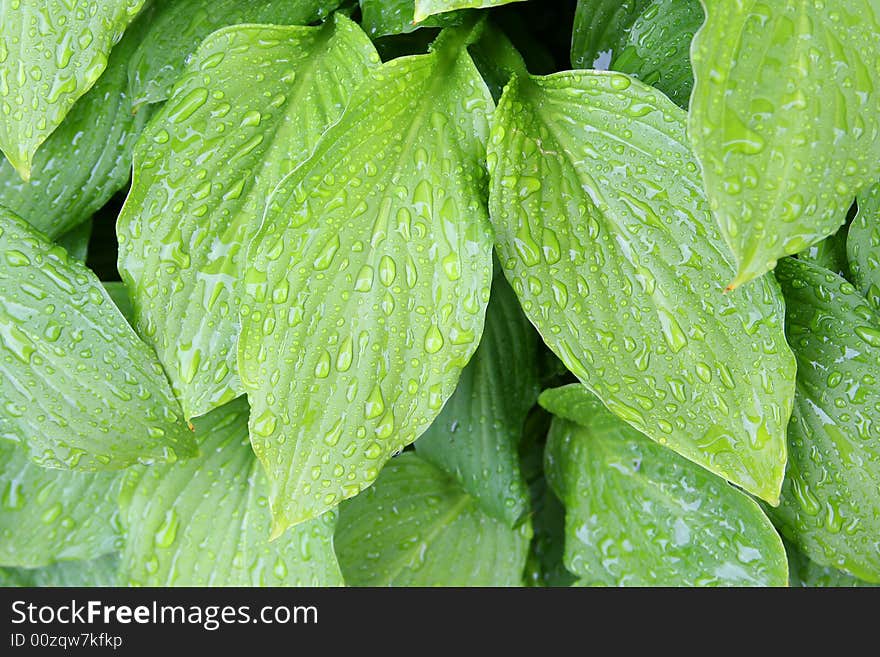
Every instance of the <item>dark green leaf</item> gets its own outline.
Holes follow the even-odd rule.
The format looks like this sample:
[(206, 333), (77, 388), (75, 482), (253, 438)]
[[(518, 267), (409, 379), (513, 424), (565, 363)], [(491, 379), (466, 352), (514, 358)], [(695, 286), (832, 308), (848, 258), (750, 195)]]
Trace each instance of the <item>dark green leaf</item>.
[(414, 22), (420, 23), (429, 17), (434, 15), (447, 13), (455, 10), (470, 9), (482, 9), (509, 4), (515, 2), (520, 2), (524, 0), (414, 0)]
[(849, 266), (853, 282), (876, 308), (880, 311), (880, 184), (873, 186), (859, 197), (857, 214), (848, 230), (846, 245)]
[(456, 12), (427, 19), (418, 24), (414, 23), (414, 5), (413, 0), (360, 0), (362, 15), (362, 26), (369, 36), (374, 39), (385, 36), (408, 33), (423, 27), (447, 27), (461, 24), (468, 12)]

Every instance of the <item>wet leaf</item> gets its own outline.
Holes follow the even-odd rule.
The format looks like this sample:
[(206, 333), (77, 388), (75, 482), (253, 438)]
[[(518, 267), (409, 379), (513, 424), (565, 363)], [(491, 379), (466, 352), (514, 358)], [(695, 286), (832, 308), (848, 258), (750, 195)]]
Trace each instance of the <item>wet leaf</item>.
[(783, 335), (783, 301), (774, 280), (767, 279), (734, 293), (722, 294), (734, 271), (732, 257), (712, 221), (685, 134), (685, 113), (659, 92), (622, 74), (581, 71), (515, 80), (506, 90), (496, 113), (488, 155), (491, 180), (490, 207), (501, 263), (529, 318), (564, 364), (617, 415), (658, 442), (769, 501), (777, 500), (785, 463), (785, 433), (793, 398), (794, 360)]
[(768, 3), (705, 0), (708, 19), (696, 36), (692, 47), (695, 84), (689, 121), (689, 134), (701, 165), (711, 209), (735, 255), (739, 268), (731, 286), (740, 285), (775, 267), (777, 259), (800, 251), (834, 232), (843, 222), (854, 196), (880, 176), (880, 69), (880, 5), (874, 0), (837, 0), (833, 2), (786, 2)]
[(880, 185), (874, 185), (859, 197), (857, 214), (849, 228), (846, 240), (846, 248), (852, 280), (865, 297), (874, 305), (875, 309), (880, 310)]
[(406, 453), (390, 461), (382, 471), (376, 484), (360, 495), (342, 504), (336, 535), (337, 552), (346, 582), (354, 586), (521, 586), (531, 531), (528, 524), (514, 530), (482, 512), (475, 499), (463, 491), (452, 477), (413, 453)]
[(46, 466), (84, 470), (119, 469), (138, 462), (149, 463), (193, 455), (196, 447), (153, 351), (141, 341), (121, 315), (94, 274), (59, 247), (54, 246), (17, 216), (0, 209), (0, 363), (0, 437), (24, 443), (35, 461)]
[(865, 582), (833, 568), (818, 565), (799, 552), (796, 548), (785, 542), (789, 562), (790, 582), (790, 587), (864, 587), (877, 586)]
[(260, 231), (250, 245), (239, 354), (240, 373), (252, 405), (251, 440), (269, 475), (275, 531), (317, 516), (372, 484), (384, 462), (418, 437), (438, 415), (481, 338), (492, 273), (490, 228), (485, 207), (484, 142), (492, 99), (462, 44), (470, 37), (471, 29), (453, 28), (441, 35), (431, 54), (396, 59), (374, 70), (353, 96), (343, 117), (324, 135), (312, 156), (281, 183), (273, 194)]
[(65, 249), (70, 257), (81, 262), (85, 263), (88, 255), (88, 249), (93, 227), (93, 223), (90, 219), (60, 236), (56, 241), (57, 244)]
[(91, 560), (60, 562), (47, 567), (31, 569), (0, 568), (0, 586), (19, 587), (112, 587), (120, 585), (117, 578), (118, 558), (117, 554), (109, 554), (97, 559)]
[(524, 1), (522, 0), (415, 0), (414, 5), (414, 22), (419, 23), (432, 15), (442, 14), (456, 10), (467, 9), (482, 9), (504, 5)]
[(416, 24), (414, 20), (414, 5), (413, 0), (360, 0), (362, 19), (361, 23), (364, 30), (374, 39), (391, 35), (406, 34), (423, 27), (447, 27), (461, 24), (468, 12), (454, 12), (428, 18)]

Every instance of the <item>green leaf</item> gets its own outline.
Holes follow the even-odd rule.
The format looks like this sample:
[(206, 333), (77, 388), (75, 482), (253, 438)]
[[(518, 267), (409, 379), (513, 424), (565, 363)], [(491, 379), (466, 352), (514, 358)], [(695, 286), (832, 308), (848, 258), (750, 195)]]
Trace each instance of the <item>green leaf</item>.
[(70, 257), (81, 262), (85, 263), (88, 255), (88, 249), (93, 227), (93, 221), (89, 219), (57, 238), (56, 243), (67, 251)]
[(59, 126), (76, 101), (92, 87), (106, 67), (111, 48), (121, 37), (126, 27), (143, 7), (145, 0), (69, 0), (63, 3), (48, 4), (15, 0), (0, 0), (0, 14), (3, 18), (0, 39), (0, 149), (25, 181), (30, 178), (34, 154), (47, 137)]
[(783, 299), (774, 281), (769, 278), (729, 295), (721, 292), (734, 273), (732, 259), (711, 218), (685, 136), (685, 113), (659, 92), (622, 74), (584, 71), (513, 80), (496, 110), (488, 157), (491, 180), (490, 207), (500, 259), (528, 317), (563, 363), (616, 414), (653, 439), (772, 503), (778, 498), (785, 462), (785, 433), (794, 394), (794, 359), (783, 338)]
[(578, 69), (607, 69), (620, 46), (621, 38), (653, 0), (578, 0), (572, 33), (571, 54), (572, 67)]
[(711, 209), (737, 259), (738, 269), (732, 288), (773, 269), (778, 258), (801, 251), (835, 231), (842, 223), (854, 196), (880, 176), (880, 95), (874, 92), (880, 81), (880, 5), (874, 0), (837, 0), (833, 2), (804, 2), (791, 0), (768, 4), (749, 1), (704, 0), (708, 18), (694, 39), (692, 51), (695, 77), (688, 131), (701, 166)]
[(116, 540), (115, 521), (120, 478), (118, 473), (85, 473), (43, 468), (28, 460), (26, 451), (11, 441), (0, 439), (0, 565), (30, 568), (47, 565), (56, 561), (93, 558), (112, 551)]
[(359, 0), (362, 14), (362, 28), (374, 39), (389, 35), (406, 34), (423, 27), (447, 27), (461, 24), (469, 12), (456, 12), (426, 19), (418, 24), (414, 23), (414, 5), (413, 0)]
[(111, 281), (102, 283), (108, 294), (120, 312), (130, 325), (135, 326), (135, 315), (133, 306), (124, 283), (117, 281)]
[(785, 542), (789, 563), (790, 587), (865, 587), (878, 586), (875, 584), (870, 584), (833, 568), (816, 564), (788, 543)]
[(524, 1), (522, 0), (415, 0), (414, 5), (414, 14), (413, 19), (415, 23), (420, 23), (429, 17), (438, 14), (464, 9), (483, 9)]
[(84, 223), (130, 180), (131, 152), (150, 112), (133, 113), (127, 90), (127, 62), (140, 38), (140, 29), (151, 13), (147, 10), (132, 26), (128, 34), (111, 52), (107, 68), (91, 89), (71, 109), (62, 123), (47, 139), (33, 158), (33, 169), (29, 182), (24, 182), (9, 162), (0, 160), (0, 205), (4, 205), (50, 237), (55, 238)]
[(880, 311), (880, 184), (871, 187), (859, 198), (857, 214), (849, 228), (846, 240), (846, 249), (853, 282), (876, 308)]
[(245, 246), (259, 226), (267, 197), (281, 179), (307, 157), (326, 128), (339, 117), (351, 93), (379, 58), (366, 36), (351, 20), (340, 16), (321, 27), (239, 26), (218, 30), (203, 42), (178, 81), (173, 96), (150, 123), (136, 150), (133, 185), (116, 226), (120, 244), (119, 269), (133, 297), (139, 330), (155, 347), (188, 419), (203, 414), (243, 393), (235, 362), (238, 327), (239, 282), (243, 275)]
[(847, 227), (843, 226), (836, 232), (823, 240), (812, 245), (797, 255), (798, 259), (806, 260), (818, 266), (832, 271), (845, 278), (849, 277), (849, 267), (847, 257), (847, 242), (848, 234)]
[(29, 587), (112, 587), (120, 585), (117, 578), (118, 558), (117, 554), (109, 554), (97, 559), (91, 560), (62, 562), (41, 568), (31, 569), (0, 568), (0, 586)]
[(290, 525), (313, 518), (371, 485), (386, 459), (416, 439), (439, 414), (481, 338), (492, 277), (491, 231), (485, 207), (484, 143), (493, 102), (463, 45), (472, 30), (453, 28), (441, 34), (431, 54), (395, 59), (376, 69), (356, 91), (341, 119), (322, 138), (312, 156), (281, 183), (272, 195), (261, 229), (248, 248), (247, 299), (243, 304), (238, 366), (252, 405), (251, 440), (269, 475), (275, 534)]
[(595, 399), (590, 424), (586, 428), (561, 419), (554, 420), (547, 444), (546, 467), (548, 480), (566, 508), (565, 566), (581, 578), (580, 584), (635, 586), (786, 586), (788, 578), (786, 555), (780, 538), (755, 501), (712, 474), (651, 441), (615, 417)]
[(780, 506), (769, 513), (784, 535), (817, 564), (838, 568), (870, 582), (880, 582), (880, 425), (880, 316), (849, 282), (831, 272), (799, 259), (782, 259), (775, 272), (785, 294), (787, 336), (797, 358), (797, 389), (794, 411), (788, 433), (790, 455)]
[(33, 460), (44, 466), (85, 470), (119, 469), (137, 462), (148, 463), (190, 456), (195, 452), (194, 440), (179, 415), (179, 409), (153, 351), (132, 331), (92, 272), (43, 237), (17, 216), (0, 209), (0, 420), (0, 437), (25, 443)]
[(595, 397), (586, 386), (576, 383), (545, 390), (539, 396), (540, 405), (555, 416), (583, 426), (589, 426), (594, 420), (593, 416), (596, 408)]
[(418, 454), (454, 477), (466, 492), (474, 497), (486, 513), (513, 526), (528, 509), (528, 493), (519, 465), (518, 448), (526, 415), (537, 399), (538, 389), (537, 352), (537, 334), (522, 313), (516, 297), (502, 276), (497, 276), (493, 282), (483, 337), (475, 354), (462, 373), (458, 386), (441, 413), (415, 444)]
[(194, 53), (202, 40), (219, 28), (246, 23), (260, 23), (280, 25), (306, 25), (325, 18), (340, 4), (339, 0), (161, 0), (154, 18), (140, 45), (129, 61), (128, 74), (132, 102), (136, 108), (145, 103), (159, 103), (169, 98), (177, 78), (184, 72), (189, 56)]
[(433, 465), (412, 453), (406, 453), (390, 461), (382, 471), (376, 484), (358, 496), (342, 504), (335, 538), (340, 565), (347, 584), (355, 586), (521, 586), (531, 531), (528, 524), (514, 530), (481, 511), (475, 499), (463, 491), (454, 479)]
[(266, 495), (268, 491), (264, 474), (249, 445), (247, 424), (248, 406), (242, 397), (194, 422), (202, 456), (172, 465), (136, 469), (126, 480), (120, 502), (126, 533), (126, 543), (122, 558), (121, 575), (130, 585), (169, 586), (334, 586), (343, 584), (333, 548), (334, 512), (291, 530), (273, 542), (268, 542), (271, 519)]

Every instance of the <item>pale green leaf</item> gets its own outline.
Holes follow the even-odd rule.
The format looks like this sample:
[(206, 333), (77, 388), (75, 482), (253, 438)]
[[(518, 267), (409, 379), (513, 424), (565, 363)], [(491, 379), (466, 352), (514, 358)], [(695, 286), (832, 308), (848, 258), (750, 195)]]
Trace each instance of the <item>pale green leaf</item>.
[(555, 416), (583, 426), (589, 426), (592, 421), (596, 407), (595, 402), (595, 397), (586, 386), (576, 383), (545, 390), (539, 396), (540, 405)]
[(812, 245), (797, 255), (798, 259), (806, 260), (820, 267), (830, 270), (847, 279), (850, 275), (847, 254), (847, 244), (848, 234), (847, 227), (843, 226), (836, 232), (823, 240)]
[(867, 587), (878, 586), (875, 584), (871, 584), (835, 569), (817, 564), (804, 555), (789, 543), (784, 541), (788, 556), (790, 584), (791, 587)]
[(486, 513), (513, 526), (528, 510), (528, 493), (519, 465), (518, 449), (527, 413), (536, 401), (538, 392), (537, 334), (522, 313), (516, 297), (501, 275), (494, 279), (482, 341), (476, 352), (462, 374), (456, 389), (441, 413), (415, 444), (418, 454), (454, 477), (466, 492), (475, 498)]
[(88, 249), (93, 227), (93, 221), (89, 219), (67, 232), (56, 239), (56, 243), (67, 251), (70, 257), (81, 262), (85, 263), (88, 255)]
[(132, 101), (136, 108), (145, 103), (159, 103), (169, 98), (176, 80), (184, 72), (188, 57), (194, 53), (202, 40), (219, 28), (246, 23), (260, 23), (280, 25), (306, 25), (326, 17), (340, 4), (340, 0), (158, 0), (155, 18), (150, 23), (139, 47), (129, 60), (128, 75)]
[(413, 453), (406, 453), (390, 461), (382, 471), (376, 484), (358, 496), (342, 504), (335, 539), (341, 568), (347, 584), (355, 586), (521, 586), (531, 532), (528, 524), (514, 530), (481, 511), (475, 499), (464, 492), (453, 478)]
[(147, 11), (131, 27), (130, 31), (111, 52), (107, 68), (91, 89), (72, 108), (62, 123), (48, 138), (35, 155), (30, 180), (25, 183), (9, 162), (0, 160), (0, 205), (4, 205), (50, 237), (55, 238), (84, 223), (130, 180), (131, 150), (149, 115), (146, 111), (133, 115), (131, 103), (127, 93), (127, 62), (140, 38), (139, 30), (151, 12)]
[(420, 23), (431, 16), (464, 9), (483, 9), (524, 1), (522, 0), (415, 0), (414, 5), (414, 14), (413, 19), (415, 23)]
[(0, 565), (30, 568), (42, 566), (58, 561), (94, 558), (113, 551), (117, 536), (114, 523), (116, 515), (120, 477), (119, 473), (85, 473), (43, 468), (30, 461), (25, 450), (11, 441), (0, 439)]
[(406, 34), (423, 27), (445, 27), (461, 24), (468, 12), (457, 12), (445, 14), (427, 19), (417, 24), (414, 21), (414, 5), (413, 0), (360, 0), (362, 19), (361, 23), (364, 30), (374, 39), (389, 35)]
[(858, 200), (858, 212), (848, 230), (846, 245), (849, 266), (853, 282), (877, 309), (880, 310), (880, 184), (870, 187)]
[(373, 483), (384, 462), (427, 429), (453, 391), (482, 334), (492, 275), (491, 231), (485, 207), (484, 143), (493, 101), (462, 44), (472, 30), (453, 28), (442, 33), (431, 54), (395, 59), (374, 70), (357, 91), (339, 122), (325, 134), (311, 157), (284, 180), (272, 195), (263, 224), (248, 251), (247, 291), (239, 350), (239, 369), (252, 405), (251, 440), (269, 475), (275, 532), (318, 515)]
[[(236, 26), (216, 31), (202, 43), (175, 87), (173, 97), (151, 121), (136, 149), (133, 185), (116, 226), (120, 242), (120, 273), (130, 290), (137, 313), (137, 326), (157, 351), (187, 418), (202, 415), (243, 393), (236, 366), (239, 297), (237, 290), (242, 273), (246, 245), (259, 226), (267, 198), (277, 183), (309, 154), (325, 129), (339, 117), (351, 92), (379, 59), (365, 34), (347, 18), (340, 16), (320, 27), (272, 26)], [(274, 294), (287, 295), (281, 288)]]
[(780, 257), (801, 251), (835, 231), (841, 224), (853, 199), (864, 186), (880, 178), (880, 62), (880, 3), (876, 0), (836, 0), (832, 2), (781, 1), (773, 3), (749, 1), (704, 0), (708, 18), (694, 39), (692, 51), (695, 77), (688, 131), (701, 166), (711, 208), (737, 260), (738, 270), (732, 288), (772, 269)]
[(788, 577), (786, 556), (781, 539), (758, 505), (749, 497), (716, 476), (651, 441), (608, 412), (596, 399), (589, 426), (583, 427), (559, 418), (554, 421), (547, 444), (546, 465), (548, 480), (566, 507), (565, 567), (580, 577), (582, 585), (649, 586), (786, 586)]
[(0, 586), (19, 587), (113, 587), (119, 585), (117, 574), (118, 558), (117, 554), (109, 554), (93, 560), (62, 562), (45, 567), (32, 569), (0, 568)]
[(501, 262), (530, 319), (563, 363), (618, 416), (660, 443), (771, 502), (777, 500), (785, 464), (785, 432), (794, 393), (794, 359), (784, 340), (782, 298), (775, 281), (769, 278), (734, 293), (722, 294), (734, 271), (732, 258), (710, 215), (685, 134), (685, 113), (659, 92), (619, 73), (578, 71), (537, 78), (519, 78), (510, 84), (496, 111), (488, 158), (491, 175), (490, 209)]
[(267, 497), (268, 489), (265, 476), (249, 444), (247, 423), (248, 405), (242, 397), (194, 422), (202, 456), (182, 462), (133, 470), (126, 480), (120, 500), (126, 541), (120, 571), (122, 579), (133, 585), (168, 586), (337, 586), (343, 583), (333, 548), (335, 511), (289, 531), (269, 543), (271, 519)]
[(771, 516), (785, 536), (817, 564), (838, 568), (868, 581), (880, 582), (880, 403), (880, 316), (849, 282), (831, 272), (799, 259), (780, 260), (776, 273), (785, 294), (787, 335), (798, 362), (797, 383), (794, 411), (788, 433), (789, 460), (779, 508), (770, 510)]
[(652, 0), (578, 0), (572, 32), (571, 59), (572, 67), (578, 69), (608, 69), (614, 57), (618, 54), (621, 38), (644, 10), (651, 4)]
[(92, 87), (106, 67), (112, 46), (119, 41), (126, 27), (144, 5), (144, 0), (54, 0), (43, 2), (12, 0), (0, 0), (0, 15), (2, 19), (0, 30), (0, 149), (25, 181), (30, 177), (34, 155), (45, 140), (62, 122), (76, 101)]
[(119, 469), (138, 462), (148, 463), (190, 456), (196, 447), (153, 351), (133, 332), (93, 273), (12, 214), (0, 209), (0, 426), (0, 437), (25, 443), (34, 461), (46, 466), (84, 470)]

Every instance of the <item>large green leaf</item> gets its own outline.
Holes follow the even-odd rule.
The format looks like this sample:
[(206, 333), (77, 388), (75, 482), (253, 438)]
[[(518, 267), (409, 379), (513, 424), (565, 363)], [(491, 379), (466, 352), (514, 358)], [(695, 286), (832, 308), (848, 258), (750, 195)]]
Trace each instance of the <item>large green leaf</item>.
[(246, 23), (260, 23), (280, 25), (306, 25), (326, 17), (340, 4), (339, 0), (157, 0), (157, 11), (139, 47), (130, 59), (128, 76), (133, 104), (137, 107), (145, 103), (158, 103), (169, 98), (176, 80), (184, 71), (188, 57), (194, 53), (202, 40), (219, 28)]
[(0, 161), (0, 204), (5, 206), (54, 239), (85, 222), (129, 181), (132, 148), (150, 113), (140, 112), (134, 116), (127, 90), (127, 62), (140, 38), (139, 27), (150, 12), (145, 12), (111, 53), (107, 68), (88, 93), (75, 104), (59, 127), (48, 137), (33, 159), (33, 170), (29, 181), (25, 183), (9, 161)]
[(277, 183), (309, 154), (325, 129), (339, 117), (351, 92), (379, 59), (366, 36), (352, 21), (340, 15), (321, 27), (236, 26), (216, 31), (202, 43), (176, 85), (173, 97), (152, 120), (136, 150), (134, 180), (117, 226), (120, 245), (119, 269), (133, 297), (140, 332), (155, 346), (187, 418), (201, 415), (243, 393), (236, 366), (239, 297), (237, 290), (244, 265), (245, 246), (259, 226), (267, 198)]
[(816, 564), (791, 545), (785, 541), (786, 550), (788, 555), (790, 583), (790, 587), (869, 587), (878, 585), (868, 583), (833, 568)]
[(420, 23), (429, 17), (435, 15), (463, 9), (481, 9), (499, 6), (524, 1), (522, 0), (415, 0), (414, 5), (414, 12), (413, 19), (415, 23)]
[(120, 477), (118, 473), (85, 473), (43, 468), (30, 461), (25, 450), (11, 441), (0, 439), (0, 565), (32, 568), (64, 560), (93, 558), (113, 551), (116, 539), (115, 520)]
[(390, 35), (405, 34), (423, 27), (445, 27), (461, 24), (468, 12), (456, 12), (428, 18), (416, 24), (414, 20), (414, 5), (413, 0), (359, 0), (362, 14), (362, 25), (365, 31), (374, 39)]
[(789, 430), (789, 461), (779, 507), (770, 514), (785, 536), (817, 564), (838, 568), (868, 581), (880, 582), (880, 414), (880, 316), (849, 282), (831, 272), (801, 260), (784, 259), (775, 271), (785, 293), (787, 336), (798, 361), (796, 402)]
[(704, 16), (700, 0), (634, 0), (610, 2), (599, 0), (581, 0), (577, 8), (572, 43), (572, 63), (575, 68), (608, 68), (632, 75), (661, 90), (680, 106), (687, 107), (693, 83), (689, 52), (691, 40), (703, 22)]
[(853, 282), (877, 309), (880, 310), (880, 184), (870, 187), (858, 200), (858, 213), (849, 227), (846, 244), (847, 255)]
[(799, 259), (806, 260), (826, 269), (830, 270), (845, 278), (850, 277), (850, 271), (847, 254), (847, 244), (848, 236), (847, 229), (844, 225), (836, 232), (823, 240), (812, 245), (797, 255)]
[(790, 414), (794, 385), (794, 359), (784, 340), (782, 297), (774, 281), (769, 278), (732, 294), (721, 294), (734, 272), (732, 259), (710, 215), (685, 135), (685, 113), (659, 92), (619, 73), (576, 71), (539, 78), (518, 78), (507, 88), (496, 113), (488, 155), (491, 178), (490, 209), (502, 265), (529, 318), (564, 364), (614, 412), (651, 438), (771, 502), (777, 500), (785, 463), (785, 428)]
[(43, 237), (17, 216), (0, 209), (0, 426), (0, 437), (26, 443), (33, 460), (47, 466), (85, 470), (119, 469), (137, 462), (147, 463), (189, 456), (196, 450), (192, 437), (179, 415), (180, 411), (153, 351), (136, 336), (92, 272)]
[(261, 228), (248, 250), (247, 299), (244, 303), (238, 365), (252, 405), (251, 440), (269, 475), (276, 534), (289, 525), (313, 518), (374, 482), (384, 462), (427, 429), (455, 389), (460, 373), (480, 342), (492, 276), (491, 231), (485, 207), (484, 143), (493, 100), (461, 43), (473, 34), (470, 28), (452, 28), (441, 34), (431, 54), (395, 59), (375, 70), (356, 92), (341, 120), (325, 134), (311, 157), (284, 180), (274, 192)]
[(194, 422), (202, 456), (172, 465), (138, 468), (127, 478), (120, 499), (126, 542), (122, 558), (121, 577), (134, 585), (163, 586), (330, 586), (343, 584), (333, 548), (333, 533), (337, 514), (333, 512), (289, 531), (270, 544), (269, 537), (271, 518), (266, 497), (268, 490), (265, 476), (249, 445), (247, 424), (248, 406), (242, 397)]
[(9, 587), (111, 587), (119, 585), (117, 574), (118, 558), (116, 554), (109, 554), (97, 559), (91, 560), (60, 562), (46, 567), (33, 569), (0, 568), (0, 586)]
[(475, 499), (463, 491), (454, 479), (433, 465), (412, 453), (406, 453), (390, 461), (382, 471), (376, 484), (363, 493), (341, 505), (336, 537), (337, 553), (346, 582), (354, 586), (521, 586), (531, 531), (528, 523), (514, 530), (481, 511)]
[(880, 177), (880, 4), (877, 0), (837, 0), (830, 2), (787, 0), (775, 2), (704, 0), (708, 19), (695, 37), (692, 50), (695, 81), (688, 130), (701, 165), (711, 209), (736, 256), (738, 269), (732, 288), (772, 269), (778, 258), (800, 251), (835, 231), (844, 221), (848, 207), (861, 188)]
[(463, 372), (456, 389), (441, 413), (416, 443), (417, 454), (454, 476), (464, 489), (476, 499), (484, 511), (512, 527), (528, 509), (528, 492), (519, 467), (518, 447), (527, 413), (536, 401), (538, 392), (537, 334), (522, 313), (516, 297), (502, 276), (495, 276), (487, 312), (485, 330), (477, 351)]
[(788, 577), (786, 556), (782, 541), (758, 505), (751, 498), (710, 473), (648, 439), (607, 411), (598, 400), (594, 400), (590, 423), (585, 427), (560, 419), (554, 420), (547, 445), (546, 466), (548, 480), (566, 507), (566, 535), (565, 562), (568, 569), (582, 578), (580, 584), (598, 585), (653, 586), (786, 585)]
[(121, 37), (126, 27), (144, 5), (145, 0), (73, 0), (41, 2), (14, 0), (0, 0), (0, 14), (2, 21), (0, 28), (0, 148), (24, 180), (30, 179), (34, 154), (47, 137), (59, 126), (76, 101), (92, 87), (106, 67), (111, 48)]

